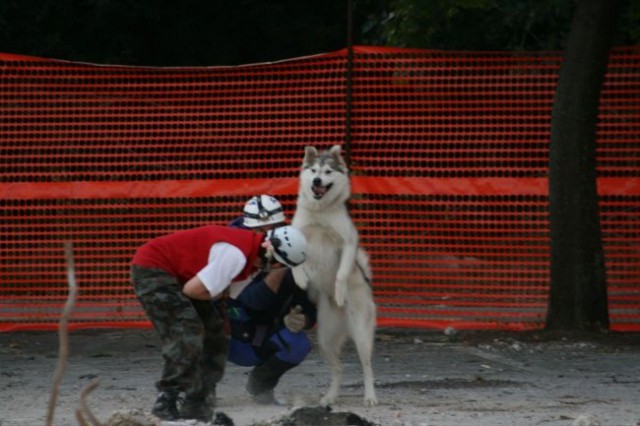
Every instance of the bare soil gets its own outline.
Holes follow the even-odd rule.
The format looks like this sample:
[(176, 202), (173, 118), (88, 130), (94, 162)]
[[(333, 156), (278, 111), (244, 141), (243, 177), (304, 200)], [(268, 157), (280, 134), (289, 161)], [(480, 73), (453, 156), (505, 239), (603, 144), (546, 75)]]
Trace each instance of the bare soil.
[[(218, 387), (218, 410), (239, 426), (368, 425), (395, 426), (424, 426), (577, 425), (640, 426), (640, 335), (634, 333), (572, 336), (554, 335), (537, 332), (516, 333), (500, 332), (457, 332), (446, 335), (440, 331), (380, 329), (377, 334), (374, 364), (379, 405), (373, 408), (364, 408), (361, 371), (353, 346), (347, 344), (343, 356), (345, 374), (341, 397), (330, 412), (316, 406), (329, 381), (329, 368), (315, 349), (304, 363), (286, 375), (277, 389), (277, 396), (287, 404), (283, 406), (263, 406), (254, 404), (244, 390), (248, 369), (229, 364), (225, 377)], [(70, 333), (70, 356), (56, 406), (55, 425), (74, 426), (78, 424), (74, 416), (81, 390), (94, 379), (100, 379), (100, 385), (87, 399), (97, 419), (105, 422), (115, 414), (131, 412), (148, 413), (156, 395), (154, 384), (161, 370), (160, 341), (151, 329), (92, 329)], [(0, 333), (0, 426), (26, 426), (44, 424), (59, 351), (58, 334), (53, 332)], [(162, 426), (194, 425), (194, 422), (163, 422)]]

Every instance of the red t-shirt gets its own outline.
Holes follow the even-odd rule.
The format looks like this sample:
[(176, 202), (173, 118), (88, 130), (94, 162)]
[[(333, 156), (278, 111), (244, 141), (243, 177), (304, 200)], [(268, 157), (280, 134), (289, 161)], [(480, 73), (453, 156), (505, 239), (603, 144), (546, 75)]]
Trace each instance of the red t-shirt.
[(247, 262), (242, 272), (235, 277), (234, 281), (246, 278), (256, 269), (253, 264), (258, 254), (260, 246), (264, 239), (264, 235), (253, 231), (231, 228), (224, 226), (211, 225), (178, 232), (153, 239), (139, 248), (133, 258), (132, 264), (143, 267), (159, 268), (175, 276), (180, 284), (184, 284), (208, 264), (208, 260), (210, 249), (214, 244), (222, 242), (230, 244), (238, 248), (247, 257)]

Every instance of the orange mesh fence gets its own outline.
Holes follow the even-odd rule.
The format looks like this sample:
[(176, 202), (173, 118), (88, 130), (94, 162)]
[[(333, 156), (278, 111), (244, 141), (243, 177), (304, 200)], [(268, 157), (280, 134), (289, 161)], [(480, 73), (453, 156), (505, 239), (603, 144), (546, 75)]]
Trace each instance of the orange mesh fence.
[[(543, 327), (549, 283), (549, 250), (547, 172), (551, 109), (561, 57), (555, 52), (531, 53), (455, 52), (365, 47), (355, 47), (350, 100), (347, 96), (347, 50), (268, 64), (235, 67), (169, 68), (103, 66), (0, 54), (0, 212), (0, 331), (55, 328), (67, 295), (63, 241), (73, 241), (80, 294), (70, 327), (149, 327), (129, 284), (129, 262), (137, 246), (156, 236), (209, 223), (225, 223), (237, 216), (248, 196), (269, 192), (280, 197), (289, 216), (293, 214), (304, 145), (325, 148), (344, 141), (347, 127), (351, 131), (347, 148), (352, 167), (352, 213), (372, 262), (380, 326), (530, 329)], [(633, 47), (613, 51), (602, 96), (598, 134), (598, 171), (612, 329), (640, 331), (640, 168), (640, 53)], [(349, 127), (346, 120), (347, 102), (351, 102)]]

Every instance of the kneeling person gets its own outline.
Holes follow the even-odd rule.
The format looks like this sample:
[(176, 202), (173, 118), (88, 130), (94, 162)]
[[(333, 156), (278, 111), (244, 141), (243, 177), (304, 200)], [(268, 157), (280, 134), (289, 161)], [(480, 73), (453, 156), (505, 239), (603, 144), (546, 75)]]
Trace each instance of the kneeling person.
[[(246, 388), (256, 402), (267, 404), (278, 403), (274, 396), (274, 390), (283, 374), (301, 363), (311, 350), (311, 343), (304, 330), (313, 327), (316, 321), (316, 309), (303, 290), (296, 285), (291, 270), (283, 268), (266, 273), (262, 271), (247, 281), (236, 283), (230, 287), (230, 297), (227, 305), (231, 329), (231, 336), (228, 360), (240, 366), (256, 366), (250, 373)], [(233, 221), (229, 226), (251, 229), (257, 232), (266, 232), (277, 226), (284, 225), (285, 218), (281, 204), (273, 197), (266, 195), (251, 198), (246, 204), (243, 211), (243, 217)]]

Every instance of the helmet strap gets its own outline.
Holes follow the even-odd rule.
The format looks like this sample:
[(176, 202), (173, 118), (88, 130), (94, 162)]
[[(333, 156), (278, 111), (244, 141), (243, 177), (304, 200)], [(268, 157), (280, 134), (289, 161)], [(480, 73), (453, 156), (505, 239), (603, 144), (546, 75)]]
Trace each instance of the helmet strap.
[(269, 213), (264, 207), (262, 203), (262, 196), (258, 196), (256, 202), (257, 200), (258, 214), (258, 218), (262, 219), (266, 219), (269, 215)]
[(272, 268), (271, 267), (273, 256), (266, 247), (262, 245), (259, 252), (259, 261), (258, 269), (264, 272), (270, 272)]

